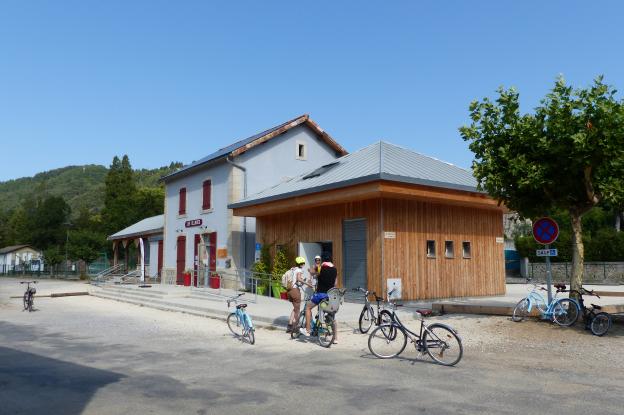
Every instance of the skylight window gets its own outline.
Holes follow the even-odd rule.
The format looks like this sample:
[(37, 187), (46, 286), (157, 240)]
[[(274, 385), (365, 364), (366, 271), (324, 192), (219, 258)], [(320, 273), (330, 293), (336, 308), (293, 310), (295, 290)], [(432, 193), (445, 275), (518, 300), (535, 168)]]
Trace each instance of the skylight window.
[(337, 161), (330, 163), (322, 166), (313, 171), (302, 178), (304, 180), (320, 176), (335, 166), (340, 163)]

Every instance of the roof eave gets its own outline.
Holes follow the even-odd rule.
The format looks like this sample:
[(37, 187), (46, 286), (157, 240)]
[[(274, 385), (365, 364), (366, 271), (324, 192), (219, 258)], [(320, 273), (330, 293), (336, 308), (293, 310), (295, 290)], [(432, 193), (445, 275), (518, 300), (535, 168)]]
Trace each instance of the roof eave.
[(148, 236), (156, 234), (162, 234), (164, 231), (164, 226), (159, 228), (153, 229), (145, 231), (137, 232), (126, 234), (116, 236), (116, 234), (111, 235), (107, 237), (107, 240), (112, 241), (118, 240), (131, 239), (135, 238), (139, 236)]

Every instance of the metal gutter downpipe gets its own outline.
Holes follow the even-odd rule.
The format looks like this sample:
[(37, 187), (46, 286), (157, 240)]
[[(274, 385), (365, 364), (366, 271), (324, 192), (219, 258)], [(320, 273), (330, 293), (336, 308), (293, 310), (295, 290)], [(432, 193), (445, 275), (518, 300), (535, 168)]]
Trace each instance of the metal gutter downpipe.
[[(244, 181), (243, 186), (243, 198), (247, 198), (247, 169), (241, 165), (234, 162), (228, 157), (224, 160), (229, 164), (239, 169), (243, 172)], [(246, 215), (243, 219), (243, 268), (247, 271), (247, 255), (246, 251), (247, 239), (247, 228)]]

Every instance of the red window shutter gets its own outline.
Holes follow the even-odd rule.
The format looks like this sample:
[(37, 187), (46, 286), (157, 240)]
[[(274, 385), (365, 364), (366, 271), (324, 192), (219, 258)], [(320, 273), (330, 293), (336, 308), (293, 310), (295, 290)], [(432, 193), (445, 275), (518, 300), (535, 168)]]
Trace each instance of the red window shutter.
[(179, 192), (179, 214), (181, 215), (186, 213), (186, 188), (181, 188)]
[(202, 209), (205, 210), (211, 209), (211, 180), (207, 180), (203, 182), (203, 200)]

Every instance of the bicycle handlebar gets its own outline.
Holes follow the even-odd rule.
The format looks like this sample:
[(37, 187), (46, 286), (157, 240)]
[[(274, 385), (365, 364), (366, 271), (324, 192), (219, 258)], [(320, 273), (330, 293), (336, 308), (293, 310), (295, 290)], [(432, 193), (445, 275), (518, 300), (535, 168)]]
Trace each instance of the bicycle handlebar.
[(232, 302), (236, 303), (238, 298), (244, 295), (245, 295), (244, 291), (243, 293), (240, 293), (232, 297), (229, 297), (227, 300), (227, 306), (229, 307)]
[(36, 285), (37, 281), (23, 281), (21, 282), (20, 283), (20, 284), (29, 283), (35, 283)]

